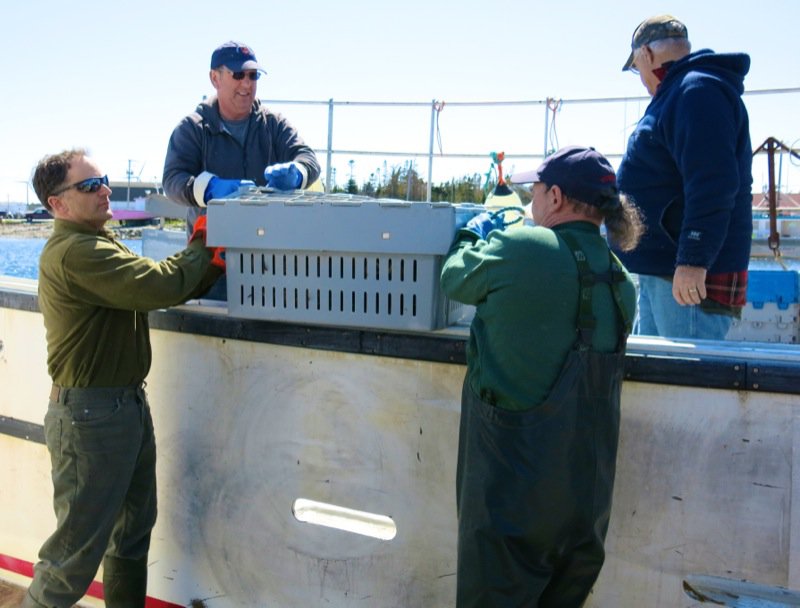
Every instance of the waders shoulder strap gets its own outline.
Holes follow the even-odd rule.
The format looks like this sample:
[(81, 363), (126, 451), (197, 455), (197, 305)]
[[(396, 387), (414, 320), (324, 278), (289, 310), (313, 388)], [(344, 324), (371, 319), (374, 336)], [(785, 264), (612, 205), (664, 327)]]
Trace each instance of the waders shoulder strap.
[(576, 331), (577, 331), (579, 343), (578, 347), (583, 350), (590, 349), (592, 345), (596, 321), (592, 309), (592, 289), (597, 282), (608, 283), (611, 289), (619, 316), (622, 321), (622, 333), (620, 337), (623, 341), (631, 331), (632, 323), (623, 305), (621, 293), (618, 284), (626, 280), (621, 264), (614, 254), (609, 249), (609, 269), (602, 273), (593, 273), (589, 265), (585, 254), (574, 237), (567, 233), (557, 233), (573, 254), (579, 272), (579, 307)]

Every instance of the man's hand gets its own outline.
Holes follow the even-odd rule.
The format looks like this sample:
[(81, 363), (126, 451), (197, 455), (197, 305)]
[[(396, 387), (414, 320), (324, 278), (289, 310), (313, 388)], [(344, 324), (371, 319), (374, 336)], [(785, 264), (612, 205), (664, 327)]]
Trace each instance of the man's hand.
[(214, 199), (223, 198), (238, 191), (240, 187), (255, 186), (254, 182), (250, 180), (226, 179), (215, 176), (210, 179), (204, 194), (204, 202)]
[(220, 269), (224, 272), (226, 271), (226, 253), (224, 247), (212, 247), (208, 248), (212, 253), (211, 265), (216, 267)]
[(202, 239), (204, 245), (206, 241), (207, 225), (207, 219), (206, 215), (201, 215), (197, 217), (193, 225), (193, 229), (188, 241), (190, 243), (198, 239)]
[(477, 215), (485, 211), (485, 207), (481, 204), (469, 203), (459, 203), (453, 205), (455, 212), (455, 229), (458, 230), (465, 227), (468, 221)]
[(707, 295), (705, 283), (707, 268), (683, 265), (676, 266), (673, 281), (672, 291), (674, 299), (681, 305), (698, 305)]
[[(202, 239), (203, 244), (206, 245), (207, 225), (207, 215), (202, 215), (197, 217), (193, 226), (193, 230), (188, 242), (190, 243), (198, 239)], [(220, 247), (207, 247), (212, 254), (211, 264), (225, 271), (226, 267), (225, 252), (224, 248)]]
[(296, 162), (290, 162), (271, 165), (265, 168), (264, 175), (268, 187), (280, 190), (292, 190), (300, 187), (303, 180), (303, 174)]
[(502, 214), (496, 214), (485, 212), (471, 218), (462, 229), (473, 233), (481, 239), (486, 240), (490, 231), (497, 229), (501, 229), (504, 227)]

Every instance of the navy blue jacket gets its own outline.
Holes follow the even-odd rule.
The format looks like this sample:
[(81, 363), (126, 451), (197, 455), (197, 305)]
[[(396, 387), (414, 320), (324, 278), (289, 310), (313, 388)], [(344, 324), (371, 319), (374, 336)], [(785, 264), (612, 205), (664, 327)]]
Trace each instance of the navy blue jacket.
[(742, 99), (744, 77), (749, 70), (750, 58), (745, 54), (721, 54), (705, 49), (688, 55), (672, 64), (632, 135), (618, 171), (618, 186), (644, 213), (647, 231), (638, 247), (632, 252), (615, 251), (629, 270), (638, 274), (672, 276), (676, 265), (704, 266), (710, 274), (744, 270), (748, 266), (752, 234), (752, 154), (748, 115)]
[(205, 213), (196, 196), (195, 179), (203, 172), (209, 172), (222, 178), (235, 179), (248, 179), (263, 187), (266, 183), (263, 172), (268, 165), (285, 162), (295, 161), (302, 164), (307, 172), (307, 179), (301, 187), (306, 187), (317, 179), (320, 173), (320, 167), (314, 152), (303, 140), (292, 125), (280, 114), (272, 112), (257, 99), (254, 101), (244, 148), (225, 127), (220, 116), (217, 98), (199, 103), (194, 112), (183, 119), (174, 130), (169, 141), (163, 175), (163, 185), (166, 195), (173, 201), (187, 206), (187, 228), (191, 233), (191, 227), (198, 216)]

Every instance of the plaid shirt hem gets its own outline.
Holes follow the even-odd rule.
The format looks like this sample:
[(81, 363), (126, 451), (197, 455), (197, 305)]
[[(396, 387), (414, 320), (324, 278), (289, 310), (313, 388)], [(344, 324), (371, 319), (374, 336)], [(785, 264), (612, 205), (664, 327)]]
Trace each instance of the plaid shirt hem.
[(706, 283), (707, 299), (714, 303), (733, 310), (740, 309), (746, 304), (746, 297), (748, 277), (748, 271), (745, 270), (737, 272), (710, 274), (706, 276)]

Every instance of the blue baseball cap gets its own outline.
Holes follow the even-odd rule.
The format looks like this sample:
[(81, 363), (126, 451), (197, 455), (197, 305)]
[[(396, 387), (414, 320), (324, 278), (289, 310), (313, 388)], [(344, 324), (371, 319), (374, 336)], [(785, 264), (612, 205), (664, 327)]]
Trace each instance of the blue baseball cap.
[(267, 73), (259, 64), (254, 53), (250, 47), (238, 42), (230, 41), (218, 47), (212, 54), (210, 65), (211, 69), (217, 69), (223, 66), (234, 72), (246, 70), (256, 70)]
[(606, 158), (592, 147), (571, 146), (563, 148), (546, 158), (536, 170), (511, 175), (509, 179), (513, 184), (521, 184), (542, 182), (550, 186), (557, 185), (567, 197), (598, 207), (603, 206), (611, 198), (616, 198), (619, 194), (614, 169)]

